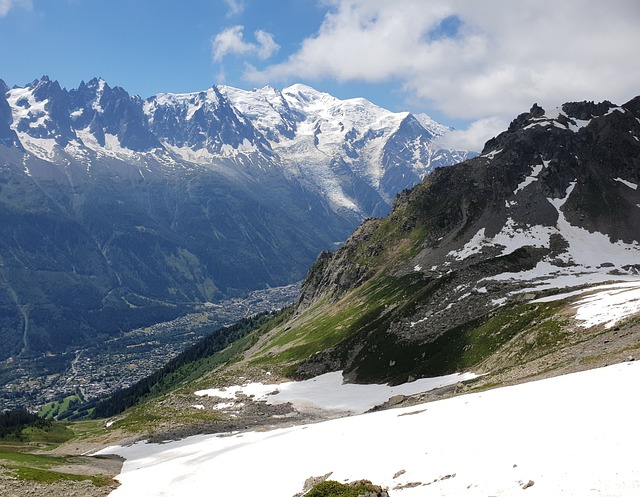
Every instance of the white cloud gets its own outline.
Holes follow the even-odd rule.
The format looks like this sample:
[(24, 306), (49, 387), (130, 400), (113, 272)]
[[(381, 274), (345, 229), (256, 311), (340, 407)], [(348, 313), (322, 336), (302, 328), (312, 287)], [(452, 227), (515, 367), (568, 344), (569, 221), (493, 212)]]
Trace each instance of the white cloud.
[(493, 116), (479, 119), (471, 123), (466, 130), (461, 130), (455, 129), (448, 132), (437, 140), (438, 145), (444, 148), (448, 148), (460, 150), (471, 150), (480, 152), (485, 142), (489, 139), (496, 136), (508, 127), (509, 121), (498, 117)]
[(343, 82), (378, 82), (399, 81), (408, 98), (419, 99), (452, 119), (480, 120), (468, 131), (469, 136), (496, 118), (507, 122), (536, 103), (551, 108), (569, 100), (610, 100), (622, 103), (637, 94), (640, 87), (640, 65), (634, 63), (640, 43), (640, 3), (636, 0), (564, 0), (523, 0), (516, 2), (497, 0), (396, 0), (325, 0), (330, 8), (316, 34), (304, 40), (300, 48), (285, 61), (259, 69), (249, 67), (245, 77), (255, 83), (328, 78)]
[(231, 17), (239, 15), (243, 13), (246, 7), (245, 1), (241, 0), (224, 0), (228, 8), (227, 17)]
[(261, 30), (257, 30), (254, 34), (257, 43), (245, 42), (243, 32), (245, 26), (237, 25), (222, 31), (215, 36), (212, 43), (214, 61), (220, 61), (226, 56), (231, 54), (248, 55), (255, 55), (264, 60), (270, 58), (280, 47), (274, 40), (271, 34)]
[(274, 40), (273, 36), (269, 33), (262, 30), (257, 30), (254, 34), (255, 38), (257, 42), (256, 52), (259, 58), (264, 60), (269, 58), (275, 53), (279, 50), (279, 46)]
[(32, 7), (32, 0), (0, 0), (0, 17), (5, 17), (13, 7), (21, 7), (31, 11)]

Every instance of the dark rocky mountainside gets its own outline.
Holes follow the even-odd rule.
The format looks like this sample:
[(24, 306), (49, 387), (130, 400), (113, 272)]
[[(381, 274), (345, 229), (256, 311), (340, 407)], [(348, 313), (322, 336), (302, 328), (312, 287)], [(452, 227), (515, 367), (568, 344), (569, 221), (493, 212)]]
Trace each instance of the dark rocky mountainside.
[(514, 120), (508, 130), (488, 142), (480, 156), (450, 168), (438, 169), (415, 188), (400, 193), (389, 216), (365, 221), (336, 253), (322, 253), (306, 278), (293, 318), (254, 352), (258, 362), (290, 364), (289, 373), (305, 377), (342, 369), (351, 381), (399, 381), (472, 367), (527, 328), (530, 341), (560, 343), (565, 339), (559, 319), (553, 316), (552, 304), (526, 306), (532, 299), (564, 289), (613, 280), (638, 280), (640, 264), (640, 97), (622, 105), (586, 102), (570, 103), (548, 114), (537, 105)]

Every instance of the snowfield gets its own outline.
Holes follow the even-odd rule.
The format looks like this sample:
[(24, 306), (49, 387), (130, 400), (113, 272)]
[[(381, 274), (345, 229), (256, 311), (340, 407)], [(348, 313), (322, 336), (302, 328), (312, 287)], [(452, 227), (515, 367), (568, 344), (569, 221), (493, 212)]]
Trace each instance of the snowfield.
[(330, 474), (329, 479), (348, 481), (365, 478), (388, 488), (391, 496), (556, 496), (640, 496), (640, 467), (637, 463), (640, 432), (637, 428), (638, 411), (637, 386), (640, 382), (640, 362), (629, 362), (570, 375), (477, 393), (411, 407), (352, 416), (319, 423), (270, 431), (198, 436), (162, 444), (140, 443), (124, 447), (111, 447), (100, 452), (119, 454), (127, 459), (119, 479), (122, 485), (112, 493), (112, 497), (176, 496), (203, 495), (292, 497), (302, 490), (306, 478)]
[(292, 403), (298, 411), (328, 410), (354, 414), (361, 414), (385, 402), (395, 395), (411, 395), (454, 384), (477, 377), (474, 373), (462, 373), (433, 378), (426, 378), (396, 386), (372, 384), (366, 385), (344, 383), (341, 371), (321, 375), (305, 381), (275, 384), (250, 383), (242, 386), (232, 386), (222, 389), (211, 389), (194, 392), (196, 395), (218, 397), (225, 399), (235, 399), (237, 394), (253, 396), (255, 401), (265, 401), (269, 404), (277, 404)]
[[(543, 259), (531, 270), (516, 272), (503, 272), (479, 281), (482, 286), (488, 281), (528, 281), (530, 286), (516, 290), (511, 294), (533, 292), (602, 283), (613, 280), (628, 281), (639, 281), (636, 266), (640, 260), (640, 246), (637, 241), (626, 243), (620, 240), (612, 241), (608, 235), (596, 231), (591, 232), (581, 227), (572, 225), (568, 222), (562, 209), (575, 187), (577, 181), (572, 181), (567, 189), (563, 198), (548, 198), (549, 203), (557, 210), (558, 218), (556, 226), (528, 225), (519, 225), (510, 216), (499, 233), (490, 238), (486, 236), (485, 228), (479, 229), (473, 237), (460, 249), (449, 252), (447, 256), (454, 260), (461, 261), (481, 252), (488, 247), (501, 248), (501, 255), (507, 255), (522, 247), (550, 247), (552, 235), (559, 235), (567, 242), (568, 248), (557, 257), (561, 263), (556, 260), (556, 256), (549, 256)], [(535, 181), (547, 162), (541, 166), (532, 166), (533, 172), (518, 187), (515, 193)], [(507, 208), (516, 205), (515, 201), (507, 201)], [(495, 301), (495, 305), (501, 305), (505, 300)]]

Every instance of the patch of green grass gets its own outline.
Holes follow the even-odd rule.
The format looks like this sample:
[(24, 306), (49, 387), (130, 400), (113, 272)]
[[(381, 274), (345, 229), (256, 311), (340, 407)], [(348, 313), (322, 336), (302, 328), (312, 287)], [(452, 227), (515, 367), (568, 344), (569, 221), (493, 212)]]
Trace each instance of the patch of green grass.
[[(506, 356), (508, 351), (517, 355), (516, 360), (522, 362), (548, 353), (565, 338), (561, 331), (562, 323), (552, 318), (561, 304), (553, 302), (542, 304), (523, 304), (503, 308), (492, 314), (480, 317), (448, 331), (433, 341), (424, 343), (400, 342), (382, 326), (375, 327), (375, 322), (365, 341), (362, 337), (354, 337), (353, 340), (364, 341), (365, 345), (355, 359), (357, 366), (357, 381), (368, 382), (389, 381), (393, 383), (407, 382), (410, 377), (423, 377), (444, 375), (473, 368), (489, 358), (500, 354)], [(347, 341), (344, 345), (345, 350), (353, 349), (354, 344)]]
[(82, 399), (79, 395), (75, 394), (74, 395), (68, 396), (61, 400), (48, 403), (41, 408), (38, 414), (41, 417), (45, 419), (54, 419), (61, 414), (66, 413), (71, 410), (75, 406), (82, 404)]
[(113, 481), (110, 477), (98, 475), (99, 476), (80, 475), (65, 473), (50, 470), (21, 466), (10, 466), (6, 466), (17, 479), (49, 484), (61, 481), (83, 481), (88, 480), (94, 485), (100, 487), (112, 485)]
[(46, 444), (61, 444), (75, 437), (73, 431), (69, 430), (65, 424), (57, 422), (54, 422), (49, 428), (27, 427), (22, 430), (22, 434), (26, 441), (35, 442)]
[(404, 261), (417, 254), (429, 232), (428, 226), (419, 225), (414, 217), (401, 213), (396, 213), (384, 218), (377, 220), (377, 226), (370, 238), (354, 247), (349, 255), (350, 260), (358, 264), (373, 267), (380, 267), (392, 261)]
[(260, 365), (289, 364), (288, 371), (295, 369), (294, 364), (310, 358), (315, 354), (348, 342), (351, 337), (365, 333), (382, 332), (387, 330), (393, 319), (410, 315), (414, 312), (416, 307), (443, 284), (447, 278), (432, 280), (419, 273), (411, 273), (398, 277), (382, 276), (370, 280), (341, 299), (340, 309), (333, 309), (334, 303), (324, 300), (305, 313), (310, 317), (299, 324), (295, 323), (279, 332), (252, 362)]
[(548, 348), (561, 338), (560, 332), (561, 324), (552, 318), (561, 304), (554, 302), (543, 304), (529, 304), (506, 307), (488, 317), (481, 323), (463, 326), (454, 333), (447, 333), (438, 340), (440, 346), (444, 356), (457, 356), (453, 362), (461, 369), (472, 367), (498, 351), (502, 347), (521, 333), (526, 332), (528, 337), (538, 337), (534, 340), (525, 340), (526, 345), (522, 348), (523, 353), (548, 353)]
[(331, 480), (327, 480), (317, 484), (304, 496), (309, 497), (358, 497), (366, 494), (369, 492), (380, 492), (380, 488), (369, 483), (343, 484), (339, 482)]
[[(274, 339), (262, 352), (262, 356), (252, 362), (259, 364), (277, 363), (294, 361), (303, 359), (319, 351), (324, 350), (340, 342), (350, 331), (353, 324), (361, 317), (363, 310), (351, 307), (346, 308), (336, 312), (331, 312), (330, 305), (325, 308), (329, 307), (328, 312), (323, 312), (318, 317), (298, 326), (286, 329), (278, 335)], [(268, 352), (281, 347), (288, 347), (282, 352), (275, 354)]]
[(104, 433), (104, 420), (86, 419), (66, 423), (65, 425), (73, 434), (73, 438), (82, 440), (96, 436)]
[(33, 454), (26, 452), (21, 452), (26, 447), (9, 447), (0, 445), (0, 460), (41, 468), (49, 468), (57, 465), (66, 464), (71, 460), (71, 457), (63, 456), (52, 456), (45, 454)]

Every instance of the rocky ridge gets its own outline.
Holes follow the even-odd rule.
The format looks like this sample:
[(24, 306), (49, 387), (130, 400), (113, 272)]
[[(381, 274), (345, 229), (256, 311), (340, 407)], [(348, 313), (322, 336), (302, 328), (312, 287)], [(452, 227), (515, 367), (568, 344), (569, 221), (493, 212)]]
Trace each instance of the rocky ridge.
[(637, 214), (640, 204), (640, 117), (637, 98), (621, 106), (609, 103), (570, 103), (548, 113), (536, 105), (513, 121), (508, 130), (488, 142), (481, 155), (451, 168), (437, 170), (417, 186), (398, 195), (389, 217), (365, 221), (336, 253), (322, 253), (304, 282), (290, 330), (312, 327), (314, 317), (330, 314), (345, 317), (344, 334), (330, 347), (297, 364), (296, 373), (306, 377), (341, 368), (352, 381), (403, 381), (427, 373), (424, 362), (435, 346), (461, 336), (505, 310), (561, 289), (614, 280), (636, 280), (640, 271), (640, 218)]

